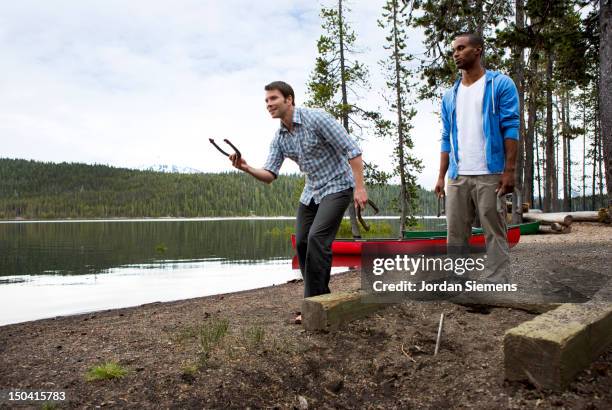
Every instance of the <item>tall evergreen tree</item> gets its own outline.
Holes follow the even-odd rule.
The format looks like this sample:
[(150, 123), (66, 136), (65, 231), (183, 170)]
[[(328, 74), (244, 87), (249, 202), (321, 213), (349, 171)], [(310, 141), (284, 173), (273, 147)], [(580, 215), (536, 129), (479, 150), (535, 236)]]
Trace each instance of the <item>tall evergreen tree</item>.
[[(369, 74), (366, 66), (356, 59), (356, 34), (347, 22), (346, 15), (350, 11), (344, 0), (337, 0), (337, 8), (322, 8), (321, 13), (323, 33), (317, 42), (318, 54), (313, 72), (307, 85), (309, 98), (305, 105), (312, 107), (324, 109), (340, 120), (347, 132), (361, 138), (366, 128), (375, 128), (381, 119), (380, 113), (365, 108), (358, 104), (360, 98), (358, 92), (369, 89)], [(368, 162), (364, 162), (364, 177), (367, 184), (383, 184), (388, 180), (389, 174), (379, 170), (377, 166)], [(354, 237), (360, 237), (360, 232), (356, 220), (354, 208), (350, 206), (351, 223)]]
[(415, 57), (406, 50), (408, 38), (406, 27), (410, 27), (412, 15), (412, 3), (401, 5), (399, 0), (388, 0), (383, 8), (382, 19), (378, 21), (380, 27), (387, 30), (385, 50), (389, 51), (389, 56), (380, 63), (385, 71), (386, 84), (391, 94), (384, 96), (389, 104), (389, 110), (396, 115), (394, 120), (380, 122), (380, 133), (391, 137), (394, 142), (395, 160), (395, 170), (393, 174), (400, 177), (400, 230), (405, 230), (406, 226), (413, 226), (416, 222), (414, 216), (416, 212), (417, 200), (417, 189), (416, 174), (422, 170), (422, 163), (410, 153), (414, 146), (410, 133), (412, 128), (411, 121), (416, 114), (416, 110), (412, 106), (413, 97), (410, 90), (414, 88), (415, 84), (411, 82), (414, 72), (409, 68)]
[(420, 98), (425, 99), (438, 99), (444, 89), (450, 87), (456, 78), (456, 68), (452, 59), (451, 42), (457, 34), (464, 32), (474, 32), (480, 34), (485, 40), (485, 57), (483, 61), (488, 68), (495, 68), (499, 66), (504, 50), (494, 46), (496, 39), (496, 29), (501, 22), (507, 23), (512, 13), (511, 0), (501, 0), (493, 2), (489, 2), (482, 0), (416, 0), (413, 7), (419, 10), (419, 16), (414, 19), (413, 25), (424, 30), (425, 37), (424, 44), (426, 51), (420, 67), (421, 76), (425, 83), (419, 90)]
[[(238, 172), (210, 174), (177, 174), (116, 168), (102, 165), (70, 164), (56, 164), (31, 161), (0, 158), (0, 219), (46, 219), (76, 217), (83, 218), (144, 217), (196, 217), (261, 215), (266, 216), (292, 215), (294, 211), (295, 201), (303, 187), (304, 177), (296, 175), (285, 175), (272, 185), (255, 184), (248, 175)], [(396, 185), (381, 186), (372, 186), (370, 190), (383, 215), (397, 215), (396, 207), (400, 187)], [(435, 213), (435, 195), (430, 191), (419, 190), (422, 210), (428, 215)]]
[[(524, 180), (524, 175), (526, 151), (526, 134), (524, 114), (525, 96), (524, 89), (525, 83), (524, 50), (525, 46), (523, 41), (519, 41), (514, 44), (512, 48), (512, 57), (513, 61), (512, 70), (512, 77), (517, 87), (519, 98), (519, 140), (517, 161), (516, 168), (516, 186), (517, 190), (520, 194), (519, 196), (515, 195), (512, 196), (512, 223), (522, 223), (522, 213), (518, 211), (522, 208), (522, 199)], [(514, 24), (517, 31), (523, 31), (525, 24), (524, 0), (515, 0), (515, 20)]]
[[(545, 88), (547, 99), (546, 132), (545, 144), (547, 148), (546, 165), (545, 209), (549, 210), (557, 208), (557, 171), (555, 151), (557, 140), (555, 129), (561, 130), (565, 149), (563, 159), (564, 190), (567, 194), (566, 207), (569, 203), (571, 172), (569, 161), (569, 143), (571, 138), (575, 137), (574, 129), (569, 126), (571, 115), (568, 109), (557, 107), (558, 115), (553, 115), (552, 93), (562, 90), (569, 93), (579, 84), (584, 84), (588, 79), (584, 65), (576, 64), (584, 56), (585, 50), (584, 34), (578, 14), (575, 9), (576, 0), (528, 0), (525, 5), (527, 24), (522, 28), (518, 21), (521, 3), (517, 0), (517, 24), (509, 27), (502, 32), (500, 44), (514, 48), (523, 47), (530, 49), (530, 62), (526, 77), (529, 90), (529, 117), (527, 130), (523, 145), (525, 156), (518, 159), (523, 161), (517, 168), (524, 167), (523, 192), (528, 201), (533, 195), (533, 171), (532, 148), (534, 131), (537, 125), (535, 121), (537, 98), (535, 90)], [(537, 73), (540, 56), (545, 61), (546, 85), (541, 87), (541, 78)]]
[(612, 97), (612, 3), (610, 0), (600, 0), (599, 7), (600, 35), (600, 83), (599, 87), (601, 135), (603, 144), (603, 154), (605, 162), (605, 171), (607, 186), (608, 206), (612, 211)]
[(326, 110), (339, 120), (348, 132), (361, 138), (366, 128), (374, 128), (375, 124), (380, 118), (380, 113), (360, 105), (360, 92), (370, 89), (368, 68), (356, 59), (357, 52), (356, 39), (356, 34), (347, 21), (346, 15), (350, 10), (346, 5), (346, 1), (337, 0), (337, 8), (322, 8), (321, 13), (323, 33), (317, 41), (318, 54), (313, 71), (307, 84), (308, 95), (307, 106)]

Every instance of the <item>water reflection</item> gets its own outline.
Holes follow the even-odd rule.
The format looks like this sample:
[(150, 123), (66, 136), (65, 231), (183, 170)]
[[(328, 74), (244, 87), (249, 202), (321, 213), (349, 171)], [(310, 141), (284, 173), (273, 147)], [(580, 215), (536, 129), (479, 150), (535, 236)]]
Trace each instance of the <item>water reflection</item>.
[[(301, 277), (296, 263), (292, 266), (293, 251), (290, 242), (294, 220), (171, 220), (19, 223), (0, 223), (0, 325), (38, 319), (98, 310), (132, 306), (159, 301), (168, 301), (251, 289), (283, 283)], [(332, 273), (360, 266), (360, 258), (334, 257)]]
[(106, 272), (112, 267), (159, 262), (167, 264), (214, 258), (240, 264), (277, 258), (290, 258), (292, 254), (289, 238), (294, 222), (290, 220), (240, 220), (236, 221), (161, 221), (139, 222), (100, 222), (16, 224), (0, 224), (0, 276), (30, 274), (86, 274)]
[(171, 269), (154, 264), (134, 265), (112, 268), (104, 274), (90, 274), (65, 276), (51, 275), (29, 275), (19, 277), (21, 282), (8, 283), (0, 285), (0, 325), (51, 317), (122, 307), (136, 306), (146, 303), (178, 300), (257, 288), (283, 283), (300, 277), (299, 271), (292, 270), (290, 259), (250, 264), (247, 268), (217, 260), (173, 264)]

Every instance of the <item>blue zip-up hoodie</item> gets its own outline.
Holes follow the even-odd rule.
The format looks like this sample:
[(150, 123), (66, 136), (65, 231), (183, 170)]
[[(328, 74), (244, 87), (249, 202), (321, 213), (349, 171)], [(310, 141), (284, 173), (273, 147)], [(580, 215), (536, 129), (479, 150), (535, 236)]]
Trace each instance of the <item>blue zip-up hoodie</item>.
[[(505, 154), (504, 139), (519, 140), (519, 102), (517, 89), (511, 78), (498, 72), (486, 70), (485, 78), (486, 82), (483, 101), (483, 129), (485, 140), (485, 151), (488, 170), (492, 173), (502, 173), (505, 166)], [(449, 167), (448, 174), (450, 178), (456, 179), (458, 175), (458, 169), (457, 165), (459, 160), (457, 148), (456, 103), (457, 90), (461, 82), (460, 77), (451, 89), (446, 92), (442, 100), (442, 120), (443, 126), (441, 144), (441, 152), (449, 152)]]

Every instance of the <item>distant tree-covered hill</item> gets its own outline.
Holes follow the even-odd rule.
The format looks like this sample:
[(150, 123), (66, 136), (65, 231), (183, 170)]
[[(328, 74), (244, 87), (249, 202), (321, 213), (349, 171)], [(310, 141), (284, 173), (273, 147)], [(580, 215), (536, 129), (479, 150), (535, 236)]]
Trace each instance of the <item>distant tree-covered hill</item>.
[[(304, 179), (301, 175), (282, 175), (273, 183), (269, 185), (259, 182), (248, 175), (238, 172), (189, 174), (167, 173), (119, 168), (103, 165), (89, 165), (77, 163), (49, 163), (16, 159), (0, 159), (0, 219), (102, 218), (125, 217), (194, 217), (259, 215), (264, 216), (294, 215)], [(379, 206), (383, 215), (397, 215), (396, 199), (399, 193), (399, 186), (390, 185), (383, 187), (370, 187), (369, 195)], [(435, 198), (432, 192), (420, 191), (421, 214), (432, 214), (435, 210)]]

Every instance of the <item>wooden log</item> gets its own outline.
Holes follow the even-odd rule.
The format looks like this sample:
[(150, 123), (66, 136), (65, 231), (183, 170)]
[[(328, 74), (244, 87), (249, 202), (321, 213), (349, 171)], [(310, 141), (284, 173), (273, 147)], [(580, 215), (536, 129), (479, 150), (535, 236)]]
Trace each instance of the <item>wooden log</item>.
[(612, 344), (612, 303), (586, 303), (584, 304), (565, 304), (552, 311), (545, 313), (506, 332), (504, 339), (504, 359), (505, 377), (509, 380), (523, 380), (532, 382), (536, 387), (557, 390), (564, 390), (575, 376), (586, 367)]
[(353, 292), (340, 292), (317, 296), (304, 299), (302, 303), (302, 323), (307, 330), (334, 330), (343, 325), (354, 320), (364, 317), (373, 312), (389, 305), (388, 303), (375, 303), (366, 301), (363, 292), (355, 291)]
[(549, 225), (540, 225), (538, 232), (543, 233), (565, 234), (571, 232), (571, 224), (570, 226), (566, 226), (558, 223), (553, 223)]
[(556, 222), (549, 225), (551, 230), (557, 232), (561, 232), (563, 229), (563, 225), (559, 223)]
[(602, 213), (600, 209), (600, 211), (577, 211), (566, 213), (571, 216), (574, 222), (603, 222), (607, 217), (607, 213), (604, 208)]
[(612, 222), (612, 216), (611, 211), (612, 213), (612, 208), (600, 208), (598, 212), (598, 221), (604, 223), (608, 224)]
[(568, 226), (560, 224), (561, 223), (554, 223), (550, 225), (551, 230), (555, 231), (557, 233), (570, 233), (571, 231), (571, 225)]
[(570, 226), (573, 220), (572, 216), (567, 213), (537, 213), (529, 212), (522, 215), (525, 220), (539, 221), (543, 224), (549, 225), (553, 223), (559, 223), (563, 225)]

